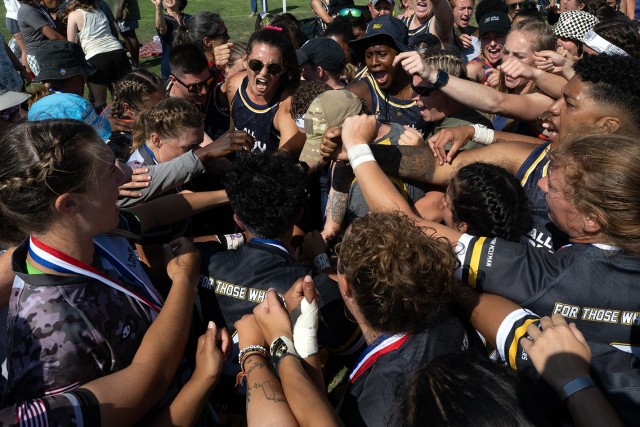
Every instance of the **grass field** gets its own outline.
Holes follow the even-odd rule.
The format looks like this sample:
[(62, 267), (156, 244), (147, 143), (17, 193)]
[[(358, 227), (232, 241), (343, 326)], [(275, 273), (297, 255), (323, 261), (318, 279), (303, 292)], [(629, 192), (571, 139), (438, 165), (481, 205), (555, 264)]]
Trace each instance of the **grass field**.
[[(203, 11), (211, 11), (219, 13), (225, 22), (231, 37), (231, 41), (246, 41), (253, 31), (255, 23), (255, 18), (248, 18), (250, 11), (250, 0), (189, 0), (185, 12), (191, 14)], [(149, 42), (156, 33), (154, 21), (155, 11), (154, 7), (150, 0), (139, 0), (142, 18), (137, 34), (141, 43)], [(286, 0), (287, 12), (294, 14), (297, 18), (302, 19), (313, 16), (309, 0)], [(142, 66), (159, 73), (159, 58), (146, 58), (141, 60)], [(269, 11), (273, 13), (281, 13), (283, 8), (282, 1), (274, 0), (269, 0)], [(10, 36), (6, 28), (5, 20), (0, 21), (0, 32), (8, 42)], [(356, 5), (366, 5), (368, 0), (355, 0)], [(0, 4), (1, 17), (5, 16), (4, 4)]]

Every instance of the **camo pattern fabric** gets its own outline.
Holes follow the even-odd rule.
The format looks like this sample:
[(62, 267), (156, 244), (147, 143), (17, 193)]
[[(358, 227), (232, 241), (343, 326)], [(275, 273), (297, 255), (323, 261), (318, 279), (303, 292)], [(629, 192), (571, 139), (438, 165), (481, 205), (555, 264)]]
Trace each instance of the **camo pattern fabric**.
[[(25, 400), (68, 391), (92, 380), (117, 371), (130, 364), (154, 316), (147, 307), (122, 292), (116, 290), (97, 280), (80, 275), (64, 276), (45, 274), (27, 274), (25, 266), (29, 240), (20, 245), (13, 256), (13, 269), (16, 275), (11, 295), (8, 322), (8, 388), (7, 403), (21, 402)], [(132, 289), (136, 289), (126, 278), (122, 277), (104, 261), (97, 258), (93, 266)], [(120, 239), (122, 243), (119, 247), (129, 248), (130, 253), (117, 253), (118, 258), (129, 263), (137, 260), (132, 248), (123, 237), (104, 236), (112, 240)]]

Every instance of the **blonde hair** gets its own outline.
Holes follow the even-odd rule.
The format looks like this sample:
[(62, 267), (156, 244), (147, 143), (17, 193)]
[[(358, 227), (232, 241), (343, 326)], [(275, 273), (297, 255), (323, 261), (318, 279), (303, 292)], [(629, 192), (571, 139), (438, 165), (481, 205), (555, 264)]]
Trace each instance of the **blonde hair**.
[(176, 138), (180, 136), (184, 129), (202, 128), (204, 121), (204, 116), (199, 110), (196, 105), (191, 102), (181, 98), (168, 98), (163, 100), (150, 109), (140, 115), (134, 127), (131, 154), (145, 144), (150, 138), (152, 133), (156, 133), (162, 138)]
[(613, 134), (584, 136), (563, 144), (550, 153), (551, 168), (562, 169), (567, 186), (565, 197), (583, 214), (593, 217), (609, 240), (609, 243), (622, 249), (630, 255), (640, 256), (640, 161), (640, 145), (634, 137)]

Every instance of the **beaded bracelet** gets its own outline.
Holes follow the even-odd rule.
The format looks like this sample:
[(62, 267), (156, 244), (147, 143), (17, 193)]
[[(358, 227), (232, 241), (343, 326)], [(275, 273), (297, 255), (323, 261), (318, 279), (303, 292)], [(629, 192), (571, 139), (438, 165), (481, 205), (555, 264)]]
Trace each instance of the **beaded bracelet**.
[(242, 365), (242, 361), (245, 355), (250, 352), (256, 352), (260, 353), (265, 357), (267, 357), (268, 353), (268, 349), (264, 347), (259, 345), (250, 345), (246, 347), (245, 347), (239, 351), (238, 358), (239, 363)]

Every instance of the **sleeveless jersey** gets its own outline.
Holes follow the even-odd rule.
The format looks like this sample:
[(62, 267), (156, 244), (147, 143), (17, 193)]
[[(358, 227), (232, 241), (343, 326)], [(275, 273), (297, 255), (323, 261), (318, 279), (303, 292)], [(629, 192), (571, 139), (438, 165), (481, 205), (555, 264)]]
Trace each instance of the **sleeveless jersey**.
[(410, 26), (414, 17), (413, 13), (411, 16), (402, 18), (402, 21), (406, 26), (408, 30), (408, 37), (412, 37), (415, 35), (425, 33), (425, 34), (429, 32), (429, 28), (431, 21), (430, 17), (425, 23), (414, 29), (410, 29)]
[(412, 100), (404, 100), (396, 98), (384, 93), (379, 87), (371, 75), (368, 75), (361, 80), (368, 85), (372, 101), (371, 109), (375, 114), (378, 120), (389, 123), (397, 123), (403, 125), (409, 125), (421, 130), (428, 128), (429, 124), (423, 120), (420, 114), (420, 107)]
[(270, 154), (275, 152), (279, 146), (279, 133), (274, 127), (273, 122), (279, 106), (281, 92), (279, 89), (269, 103), (261, 105), (253, 103), (246, 92), (248, 80), (245, 76), (240, 87), (233, 98), (231, 108), (231, 116), (233, 119), (235, 129), (245, 131), (253, 137), (255, 141), (252, 151)]

